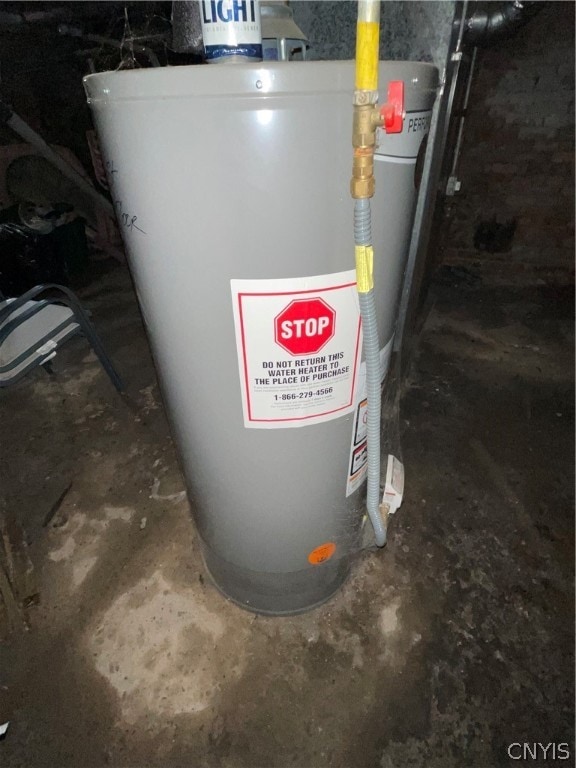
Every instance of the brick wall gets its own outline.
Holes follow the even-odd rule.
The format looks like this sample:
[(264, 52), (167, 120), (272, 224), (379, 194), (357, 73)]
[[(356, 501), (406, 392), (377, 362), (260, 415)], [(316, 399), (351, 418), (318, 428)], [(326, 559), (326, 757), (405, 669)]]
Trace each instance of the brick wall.
[[(553, 268), (574, 266), (574, 5), (570, 2), (552, 2), (515, 36), (479, 53), (478, 67), (473, 82), (463, 150), (458, 176), (462, 182), (462, 190), (449, 203), (449, 225), (445, 255), (447, 259), (488, 259)], [(474, 236), (480, 222), (489, 222), (495, 218), (498, 224), (516, 220), (516, 229), (509, 249), (492, 252), (474, 247)]]

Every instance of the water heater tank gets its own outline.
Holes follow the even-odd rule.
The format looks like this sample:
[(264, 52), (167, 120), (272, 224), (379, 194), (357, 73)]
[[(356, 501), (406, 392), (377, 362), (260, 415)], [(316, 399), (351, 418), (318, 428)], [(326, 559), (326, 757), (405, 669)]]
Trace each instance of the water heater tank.
[[(85, 87), (107, 163), (108, 177), (171, 425), (179, 450), (206, 566), (220, 590), (243, 607), (262, 613), (285, 614), (305, 610), (328, 599), (346, 579), (359, 543), (364, 514), (363, 491), (366, 458), (364, 368), (354, 266), (353, 204), (350, 198), (353, 62), (282, 62), (221, 67), (195, 66), (99, 73), (85, 78)], [(415, 203), (417, 172), (438, 83), (436, 69), (428, 64), (387, 62), (380, 64), (381, 103), (389, 81), (404, 81), (406, 114), (402, 133), (388, 135), (378, 130), (375, 166), (376, 194), (372, 202), (376, 285), (383, 376), (391, 346)]]

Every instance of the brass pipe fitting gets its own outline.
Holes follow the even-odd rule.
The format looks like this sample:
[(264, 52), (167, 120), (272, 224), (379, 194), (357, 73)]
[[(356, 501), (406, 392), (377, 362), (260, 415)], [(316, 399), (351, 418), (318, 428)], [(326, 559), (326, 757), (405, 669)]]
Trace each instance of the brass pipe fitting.
[(365, 199), (373, 197), (375, 190), (373, 149), (359, 149), (354, 149), (353, 162), (353, 168), (350, 186), (351, 195), (353, 199)]
[(352, 141), (354, 150), (353, 155), (353, 163), (352, 178), (350, 188), (353, 199), (363, 199), (370, 198), (374, 195), (375, 183), (373, 174), (374, 168), (375, 129), (383, 124), (383, 119), (377, 105), (369, 103), (367, 104), (354, 104), (353, 113), (353, 134)]
[(353, 135), (352, 137), (353, 147), (363, 147), (374, 146), (375, 142), (375, 132), (377, 127), (381, 126), (383, 122), (378, 105), (374, 104), (367, 104), (365, 105), (354, 105), (353, 112)]

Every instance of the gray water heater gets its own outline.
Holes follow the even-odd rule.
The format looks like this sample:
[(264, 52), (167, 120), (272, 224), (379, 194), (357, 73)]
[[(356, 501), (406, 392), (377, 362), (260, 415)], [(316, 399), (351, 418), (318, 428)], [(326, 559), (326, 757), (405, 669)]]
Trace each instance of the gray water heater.
[[(191, 66), (101, 73), (85, 77), (85, 87), (107, 163), (110, 184), (169, 417), (180, 455), (206, 566), (222, 593), (256, 613), (285, 614), (306, 610), (328, 599), (346, 579), (359, 546), (364, 514), (363, 491), (365, 475), (365, 375), (354, 266), (353, 205), (349, 192), (354, 62), (241, 63), (232, 67)], [(376, 190), (372, 210), (382, 375), (386, 375), (415, 204), (417, 168), (438, 85), (437, 70), (428, 64), (385, 62), (380, 65), (381, 103), (389, 81), (404, 81), (405, 117), (401, 134), (378, 132), (375, 165)]]

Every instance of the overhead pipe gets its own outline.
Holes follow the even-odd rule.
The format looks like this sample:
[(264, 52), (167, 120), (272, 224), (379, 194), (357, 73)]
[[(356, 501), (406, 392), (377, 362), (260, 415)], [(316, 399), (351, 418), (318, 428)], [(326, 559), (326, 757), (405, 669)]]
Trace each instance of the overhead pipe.
[(533, 17), (547, 3), (537, 2), (523, 2), (523, 0), (515, 0), (501, 6), (494, 10), (477, 10), (466, 20), (465, 39), (466, 43), (480, 46), (489, 44), (495, 40), (501, 39), (513, 34)]
[(49, 10), (29, 11), (22, 13), (6, 12), (4, 11), (0, 12), (0, 26), (17, 26), (27, 24), (35, 24), (44, 22), (48, 22), (56, 20), (69, 19), (71, 14), (69, 8), (57, 8)]

